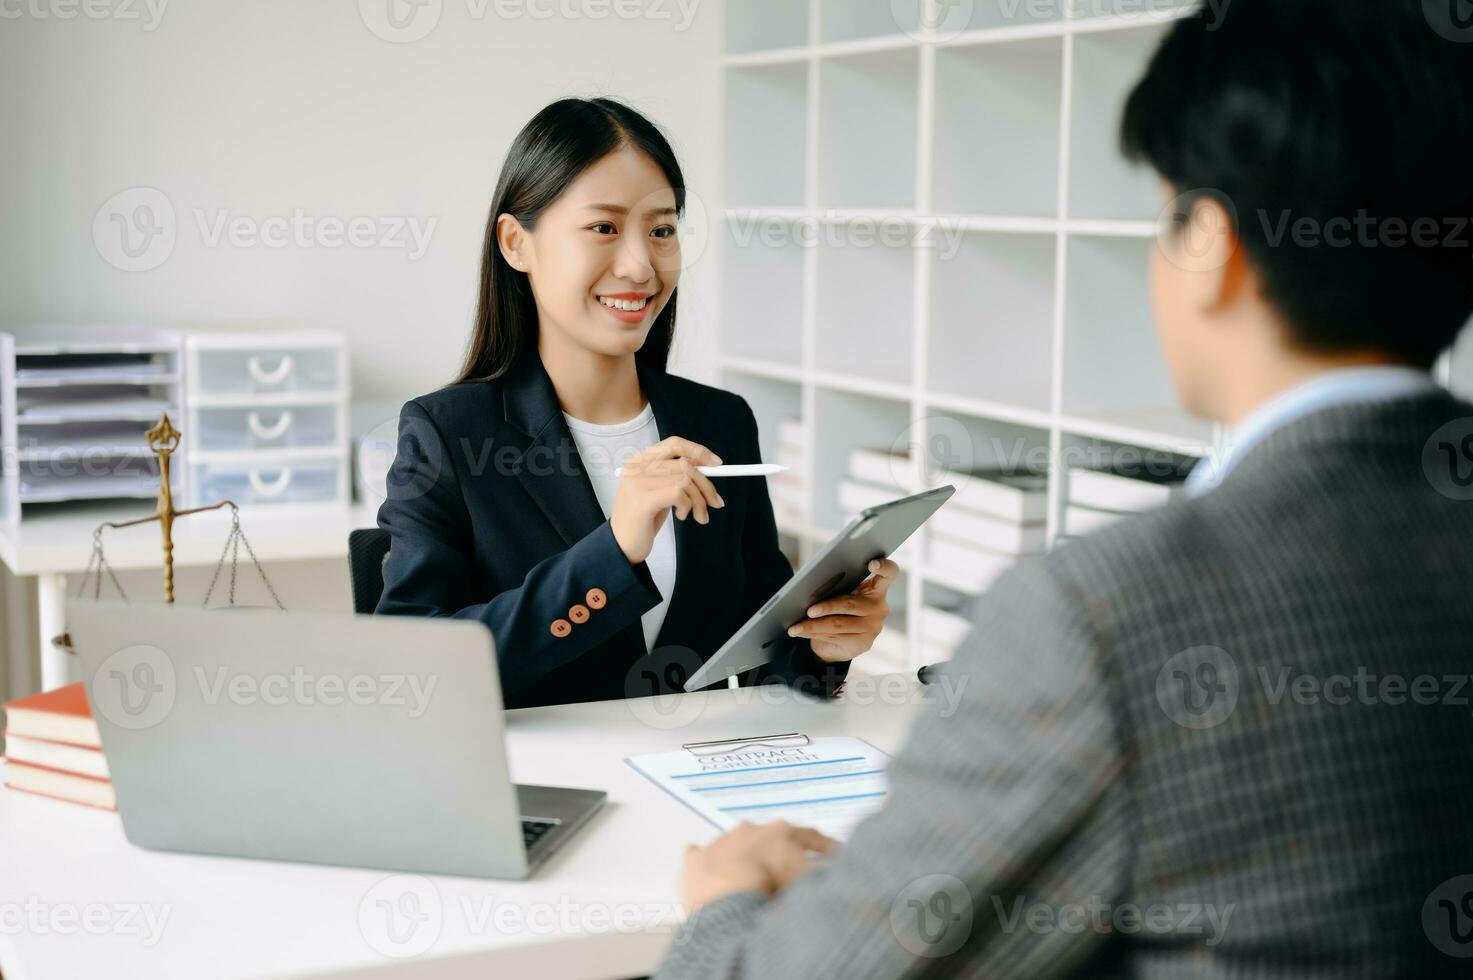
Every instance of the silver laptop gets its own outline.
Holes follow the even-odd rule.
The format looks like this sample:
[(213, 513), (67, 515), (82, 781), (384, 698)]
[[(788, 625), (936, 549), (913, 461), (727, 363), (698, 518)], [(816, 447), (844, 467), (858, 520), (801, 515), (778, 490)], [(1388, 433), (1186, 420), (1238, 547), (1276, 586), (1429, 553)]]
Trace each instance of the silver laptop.
[(490, 631), (480, 622), (250, 610), (210, 610), (74, 600), (67, 604), (67, 625), (99, 728), (126, 837), (141, 848), (504, 879), (524, 878), (590, 819), (606, 798), (604, 792), (511, 784), (504, 750), (502, 698)]

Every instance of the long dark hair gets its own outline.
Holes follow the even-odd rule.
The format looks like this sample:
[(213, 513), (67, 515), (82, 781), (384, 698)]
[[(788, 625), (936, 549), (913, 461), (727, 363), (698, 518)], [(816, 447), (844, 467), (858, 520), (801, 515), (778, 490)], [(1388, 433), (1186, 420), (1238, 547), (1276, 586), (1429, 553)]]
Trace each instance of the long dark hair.
[[(505, 374), (525, 355), (536, 353), (537, 315), (528, 275), (510, 266), (499, 249), (496, 228), (498, 215), (510, 214), (528, 229), (582, 172), (612, 152), (629, 145), (643, 152), (660, 167), (673, 188), (677, 213), (683, 215), (686, 195), (681, 169), (667, 140), (651, 121), (627, 105), (608, 99), (565, 98), (549, 105), (535, 115), (512, 142), (496, 186), (485, 233), (477, 310), (466, 358), (456, 383), (494, 380)], [(676, 321), (677, 291), (673, 291), (636, 357), (662, 372), (666, 369)]]

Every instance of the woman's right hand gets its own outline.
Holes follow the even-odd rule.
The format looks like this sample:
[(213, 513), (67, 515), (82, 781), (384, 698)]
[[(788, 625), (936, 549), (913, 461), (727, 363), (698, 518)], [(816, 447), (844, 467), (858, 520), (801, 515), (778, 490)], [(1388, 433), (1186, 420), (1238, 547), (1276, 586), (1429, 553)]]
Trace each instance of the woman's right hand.
[(677, 518), (683, 520), (693, 512), (698, 523), (709, 524), (708, 508), (724, 508), (724, 502), (708, 478), (697, 471), (696, 466), (721, 465), (720, 457), (705, 447), (678, 437), (670, 437), (632, 457), (623, 465), (610, 522), (615, 539), (632, 565), (645, 561), (652, 549), (654, 540), (670, 510), (674, 508)]

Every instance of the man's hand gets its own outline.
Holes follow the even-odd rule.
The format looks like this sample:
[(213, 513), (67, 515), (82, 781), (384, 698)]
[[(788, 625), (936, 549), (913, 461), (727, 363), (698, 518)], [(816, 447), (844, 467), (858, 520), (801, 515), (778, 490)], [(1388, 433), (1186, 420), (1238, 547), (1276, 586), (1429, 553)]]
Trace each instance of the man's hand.
[(837, 842), (810, 828), (795, 827), (782, 820), (758, 826), (744, 822), (705, 847), (693, 845), (687, 848), (680, 885), (682, 901), (688, 913), (693, 913), (703, 905), (729, 894), (750, 891), (772, 896), (812, 868), (816, 862), (809, 853), (829, 854), (839, 847)]
[(891, 608), (884, 597), (899, 574), (899, 565), (888, 559), (877, 559), (868, 565), (872, 575), (864, 580), (849, 594), (816, 603), (807, 610), (808, 618), (792, 626), (788, 632), (789, 636), (810, 638), (814, 654), (826, 662), (842, 662), (851, 660), (870, 649), (883, 627)]

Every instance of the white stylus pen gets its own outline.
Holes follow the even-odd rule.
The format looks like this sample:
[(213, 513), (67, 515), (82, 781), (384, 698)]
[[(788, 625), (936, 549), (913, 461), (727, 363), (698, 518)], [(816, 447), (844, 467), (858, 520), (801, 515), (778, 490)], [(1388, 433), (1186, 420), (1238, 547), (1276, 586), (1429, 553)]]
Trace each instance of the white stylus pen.
[[(726, 477), (769, 476), (784, 472), (790, 467), (777, 464), (733, 464), (714, 466), (697, 466), (697, 471), (709, 477)], [(615, 472), (615, 478), (622, 476), (624, 468), (620, 467)]]

